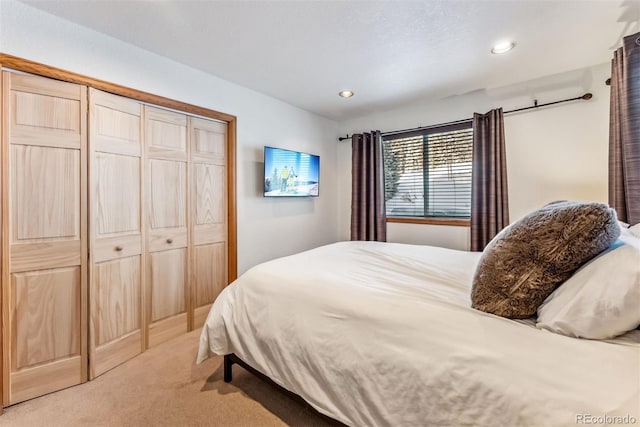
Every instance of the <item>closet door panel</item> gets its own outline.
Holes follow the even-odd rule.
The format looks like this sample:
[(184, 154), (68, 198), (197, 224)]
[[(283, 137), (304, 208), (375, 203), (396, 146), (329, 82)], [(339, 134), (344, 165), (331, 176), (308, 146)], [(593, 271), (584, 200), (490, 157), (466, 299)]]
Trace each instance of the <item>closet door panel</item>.
[(149, 346), (153, 346), (188, 331), (188, 297), (189, 293), (188, 268), (187, 199), (188, 180), (187, 149), (187, 115), (146, 106), (145, 111), (145, 147), (147, 155), (147, 248), (148, 270), (147, 279), (149, 339)]
[(5, 247), (9, 249), (7, 268), (3, 273), (3, 305), (5, 326), (3, 396), (4, 404), (11, 404), (85, 381), (87, 357), (86, 324), (87, 269), (86, 212), (86, 87), (45, 78), (4, 72), (3, 77), (3, 97), (6, 101), (3, 122), (6, 127), (3, 142), (8, 164), (7, 183), (3, 184), (8, 194), (8, 216), (2, 219), (7, 232), (3, 237)]
[(187, 137), (186, 133), (187, 121), (186, 115), (153, 107), (146, 107), (146, 143), (148, 156), (151, 158), (162, 158), (166, 159), (186, 162), (187, 158)]
[(190, 118), (191, 122), (191, 160), (195, 162), (222, 165), (226, 165), (227, 129), (227, 124), (210, 120), (195, 118)]
[(194, 328), (200, 327), (204, 324), (212, 303), (228, 283), (227, 268), (227, 251), (225, 242), (222, 242), (213, 244), (194, 246), (194, 276), (195, 299), (194, 308)]
[(16, 370), (76, 355), (80, 353), (80, 269), (77, 267), (12, 274), (12, 293), (14, 297), (15, 316), (13, 322), (14, 332), (13, 336), (15, 353), (12, 359)]
[[(80, 150), (34, 146), (12, 145), (10, 150), (13, 164), (11, 180), (14, 197), (14, 212), (13, 243), (53, 238), (60, 239), (66, 238), (78, 240), (80, 236), (80, 223), (79, 219), (80, 209)], [(46, 215), (33, 215), (34, 212), (46, 212)]]
[(10, 256), (10, 266), (12, 272), (18, 272), (67, 266), (80, 265), (82, 261), (82, 242), (78, 240), (71, 240), (67, 241), (48, 241), (24, 244), (15, 244), (11, 245)]
[(81, 356), (73, 356), (31, 367), (16, 372), (11, 375), (11, 393), (10, 397), (13, 402), (20, 402), (49, 393), (76, 385), (86, 381), (86, 374), (81, 367), (83, 363)]
[(190, 118), (191, 192), (190, 239), (192, 247), (192, 270), (194, 283), (191, 296), (193, 303), (193, 325), (196, 329), (203, 324), (211, 304), (228, 282), (227, 267), (227, 229), (226, 156), (227, 126), (223, 123), (196, 118)]
[(99, 263), (93, 269), (94, 278), (91, 289), (90, 296), (92, 305), (100, 307), (102, 310), (92, 312), (92, 320), (95, 326), (95, 340), (98, 345), (103, 345), (132, 332), (140, 329), (140, 290), (130, 286), (131, 283), (140, 283), (140, 255), (121, 259)]
[(95, 206), (97, 210), (95, 214), (96, 221), (92, 224), (96, 229), (97, 238), (120, 233), (140, 233), (140, 175), (141, 171), (140, 158), (126, 155), (96, 152), (93, 165), (95, 175), (94, 196), (96, 200)]
[(130, 235), (118, 235), (111, 237), (99, 238), (94, 244), (92, 259), (95, 263), (117, 259), (121, 259), (135, 255), (140, 255), (142, 251), (142, 237), (138, 234), (134, 234)]
[(195, 163), (193, 167), (194, 168), (196, 192), (195, 207), (195, 221), (196, 225), (206, 225), (224, 223), (225, 207), (224, 199), (225, 193), (225, 168), (221, 166)]
[(195, 270), (196, 306), (201, 306), (211, 304), (226, 285), (227, 278), (226, 273), (226, 248), (224, 242), (214, 244), (197, 246), (194, 251), (195, 253)]
[(148, 237), (148, 246), (149, 252), (154, 252), (176, 248), (187, 247), (187, 232), (184, 230), (159, 229), (161, 230), (154, 230), (149, 232)]
[(141, 337), (140, 314), (141, 298), (139, 286), (131, 286), (132, 283), (140, 283), (140, 275), (141, 255), (103, 262), (96, 264), (93, 270), (93, 278), (90, 293), (90, 307), (101, 307), (91, 312), (91, 321), (95, 345), (94, 353), (96, 361), (91, 364), (91, 376), (95, 377), (101, 373), (111, 369), (141, 352)]
[(12, 113), (9, 118), (11, 131), (11, 144), (24, 145), (32, 145), (76, 149), (80, 149), (82, 140), (83, 124), (79, 117), (86, 108), (78, 94), (81, 88), (77, 85), (31, 76), (11, 74), (10, 106)]
[(186, 312), (185, 296), (186, 274), (186, 248), (155, 252), (150, 254), (149, 266), (150, 270), (149, 276), (151, 280), (152, 286), (151, 292), (152, 298), (151, 321), (155, 322), (162, 319), (182, 313)]
[(226, 174), (223, 166), (196, 163), (193, 165), (194, 175), (194, 182), (193, 219), (192, 238), (195, 245), (224, 241), (226, 240)]
[(150, 296), (149, 301), (148, 346), (152, 347), (183, 334), (188, 331), (188, 320), (185, 297), (186, 289), (186, 254), (186, 248), (177, 250), (165, 251), (150, 253), (148, 257), (148, 265), (150, 270), (147, 276)]
[(178, 228), (183, 229), (186, 233), (186, 202), (187, 166), (185, 162), (149, 159), (149, 171), (151, 180), (150, 184), (150, 207), (149, 224), (152, 229), (169, 228)]
[(94, 137), (92, 144), (95, 150), (99, 152), (112, 152), (127, 155), (140, 157), (142, 148), (140, 142), (140, 105), (125, 98), (110, 96), (96, 91), (93, 98), (97, 101), (92, 106), (94, 119), (92, 133)]
[(120, 364), (143, 351), (144, 347), (144, 332), (142, 321), (144, 314), (142, 287), (144, 272), (144, 244), (142, 236), (143, 224), (142, 212), (143, 198), (141, 183), (143, 173), (142, 124), (142, 106), (136, 101), (90, 89), (90, 179), (91, 235), (90, 325), (90, 377), (93, 378)]

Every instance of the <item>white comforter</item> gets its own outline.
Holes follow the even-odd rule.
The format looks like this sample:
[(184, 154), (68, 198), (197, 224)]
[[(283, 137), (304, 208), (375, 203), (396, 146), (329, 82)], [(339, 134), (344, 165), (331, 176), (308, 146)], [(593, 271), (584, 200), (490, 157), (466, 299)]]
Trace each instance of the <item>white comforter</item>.
[(282, 386), (304, 398), (319, 411), (346, 424), (357, 426), (544, 426), (575, 425), (588, 419), (615, 422), (614, 416), (634, 417), (640, 425), (640, 347), (636, 331), (611, 342), (574, 339), (537, 329), (530, 324), (508, 320), (471, 309), (469, 296), (472, 276), (480, 254), (431, 247), (371, 242), (340, 242), (256, 266), (224, 290), (214, 304), (202, 332), (198, 361), (232, 352)]

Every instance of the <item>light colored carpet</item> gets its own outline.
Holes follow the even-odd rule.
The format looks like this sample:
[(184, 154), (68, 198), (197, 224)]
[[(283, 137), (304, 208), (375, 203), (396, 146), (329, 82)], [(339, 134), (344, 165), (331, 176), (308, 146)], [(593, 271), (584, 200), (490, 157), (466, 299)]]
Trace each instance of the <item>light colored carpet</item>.
[(235, 364), (233, 382), (229, 384), (223, 382), (222, 357), (213, 358), (200, 365), (194, 364), (200, 331), (196, 330), (149, 350), (92, 381), (6, 408), (4, 415), (0, 416), (0, 426), (221, 426), (333, 426), (337, 425), (323, 417), (305, 404), (274, 385), (252, 375)]

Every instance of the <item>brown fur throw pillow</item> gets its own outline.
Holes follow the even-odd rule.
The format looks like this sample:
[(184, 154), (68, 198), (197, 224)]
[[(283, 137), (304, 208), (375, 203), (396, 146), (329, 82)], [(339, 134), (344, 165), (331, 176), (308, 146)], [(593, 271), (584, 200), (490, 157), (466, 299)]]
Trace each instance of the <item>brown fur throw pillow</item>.
[(509, 318), (525, 318), (533, 316), (544, 300), (582, 265), (610, 246), (618, 237), (620, 232), (615, 211), (602, 203), (554, 202), (526, 216), (500, 232), (487, 246), (483, 252), (476, 270), (471, 294), (472, 308)]

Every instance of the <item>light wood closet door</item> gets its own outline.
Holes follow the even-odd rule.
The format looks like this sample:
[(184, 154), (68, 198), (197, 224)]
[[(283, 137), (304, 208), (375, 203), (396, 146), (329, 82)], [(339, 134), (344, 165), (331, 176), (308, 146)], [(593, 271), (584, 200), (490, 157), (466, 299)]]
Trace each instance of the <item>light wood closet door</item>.
[(193, 288), (191, 297), (194, 310), (193, 327), (197, 328), (203, 325), (212, 303), (227, 283), (227, 215), (226, 172), (227, 124), (198, 118), (190, 117), (191, 202), (190, 227), (192, 250), (192, 261)]
[(147, 244), (147, 311), (149, 348), (188, 331), (188, 276), (187, 195), (188, 164), (187, 121), (186, 115), (146, 106), (145, 111), (145, 144), (147, 152)]
[(90, 219), (91, 223), (90, 272), (90, 375), (91, 379), (135, 356), (143, 351), (145, 340), (142, 286), (144, 273), (143, 251), (142, 186), (143, 148), (141, 134), (141, 120), (142, 106), (136, 101), (90, 89)]
[(9, 196), (3, 217), (3, 293), (4, 335), (3, 395), (4, 405), (12, 404), (86, 381), (87, 352), (86, 337), (86, 189), (86, 88), (77, 85), (44, 78), (3, 72), (3, 156), (8, 167), (3, 172), (3, 192)]

